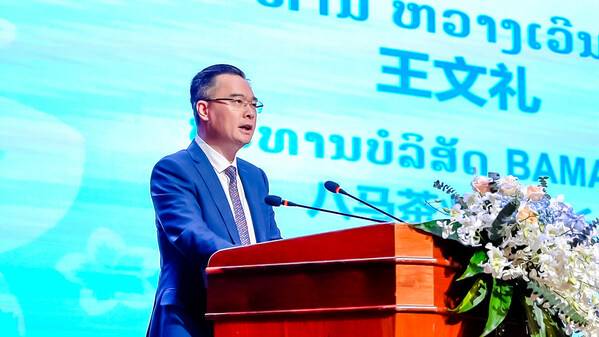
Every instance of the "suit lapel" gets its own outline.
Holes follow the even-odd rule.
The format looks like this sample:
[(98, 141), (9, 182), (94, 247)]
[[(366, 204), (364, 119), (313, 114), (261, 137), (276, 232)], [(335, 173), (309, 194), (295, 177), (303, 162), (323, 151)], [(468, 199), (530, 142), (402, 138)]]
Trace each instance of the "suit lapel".
[(238, 159), (237, 163), (239, 174), (250, 211), (255, 234), (257, 242), (262, 242), (266, 240), (266, 234), (264, 231), (265, 227), (263, 221), (264, 220), (261, 210), (262, 201), (259, 196), (256, 189), (253, 185), (253, 181), (245, 162)]
[(216, 173), (206, 156), (194, 140), (187, 149), (187, 151), (195, 162), (198, 173), (207, 186), (211, 196), (234, 243), (240, 245), (241, 241), (239, 235), (229, 204), (224, 191)]

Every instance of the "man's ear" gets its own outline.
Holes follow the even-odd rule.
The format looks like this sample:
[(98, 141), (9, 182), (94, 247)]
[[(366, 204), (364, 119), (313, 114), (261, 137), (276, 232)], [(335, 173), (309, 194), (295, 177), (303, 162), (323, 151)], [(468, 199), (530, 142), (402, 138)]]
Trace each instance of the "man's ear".
[(201, 100), (200, 100), (196, 102), (196, 109), (199, 119), (203, 121), (207, 121), (209, 120), (208, 109), (208, 102)]

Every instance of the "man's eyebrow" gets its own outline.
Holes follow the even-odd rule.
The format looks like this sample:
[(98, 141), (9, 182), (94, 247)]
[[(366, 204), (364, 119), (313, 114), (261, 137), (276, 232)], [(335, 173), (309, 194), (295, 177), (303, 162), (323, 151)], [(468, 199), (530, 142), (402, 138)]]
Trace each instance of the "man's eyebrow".
[[(232, 94), (230, 94), (229, 97), (241, 97), (245, 98), (246, 96), (244, 94), (234, 93)], [(254, 100), (258, 100), (257, 99), (255, 96), (250, 99)]]

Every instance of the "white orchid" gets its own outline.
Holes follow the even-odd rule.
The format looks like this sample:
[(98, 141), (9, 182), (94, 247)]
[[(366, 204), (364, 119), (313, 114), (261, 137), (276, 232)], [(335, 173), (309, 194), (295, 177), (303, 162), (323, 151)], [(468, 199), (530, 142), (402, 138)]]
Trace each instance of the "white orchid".
[[(484, 177), (476, 177), (472, 183), (473, 193), (464, 194), (460, 201), (449, 210), (450, 220), (437, 222), (443, 233), (444, 239), (454, 234), (461, 243), (467, 246), (478, 247), (484, 246), (487, 258), (481, 265), (484, 272), (497, 279), (510, 280), (534, 281), (550, 291), (566, 305), (587, 321), (585, 326), (579, 325), (558, 311), (554, 313), (560, 315), (567, 331), (581, 331), (587, 336), (599, 336), (599, 241), (599, 225), (589, 230), (583, 216), (575, 213), (572, 207), (564, 202), (564, 196), (559, 196), (552, 199), (546, 194), (544, 182), (537, 186), (522, 186), (517, 178), (510, 176), (494, 180)], [(517, 203), (517, 209), (506, 218), (497, 220), (500, 213), (509, 203)], [(533, 300), (543, 302), (542, 306), (552, 310), (551, 304), (533, 296)]]
[(498, 248), (493, 246), (491, 243), (486, 243), (485, 247), (487, 251), (488, 262), (487, 262), (482, 265), (484, 272), (490, 274), (495, 278), (502, 279), (504, 273), (506, 269), (510, 267), (511, 263), (508, 259), (504, 256), (503, 251)]
[(443, 229), (442, 233), (442, 237), (445, 239), (447, 239), (450, 235), (454, 233), (453, 228), (453, 223), (452, 223), (449, 221), (437, 221), (437, 225)]

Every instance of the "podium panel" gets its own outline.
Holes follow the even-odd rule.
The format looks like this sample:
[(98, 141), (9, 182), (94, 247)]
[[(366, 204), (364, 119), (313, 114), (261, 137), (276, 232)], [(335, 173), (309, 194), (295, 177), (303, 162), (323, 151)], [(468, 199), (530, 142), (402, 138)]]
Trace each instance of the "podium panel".
[(450, 284), (460, 266), (447, 257), (449, 252), (460, 248), (450, 243), (420, 232), (404, 224), (379, 224), (368, 226), (223, 250), (216, 253), (210, 259), (207, 270), (208, 284), (207, 319), (214, 320), (215, 337), (302, 337), (354, 337), (385, 336), (418, 337), (479, 335), (465, 331), (462, 320), (457, 319), (446, 308), (455, 306), (447, 295)]

